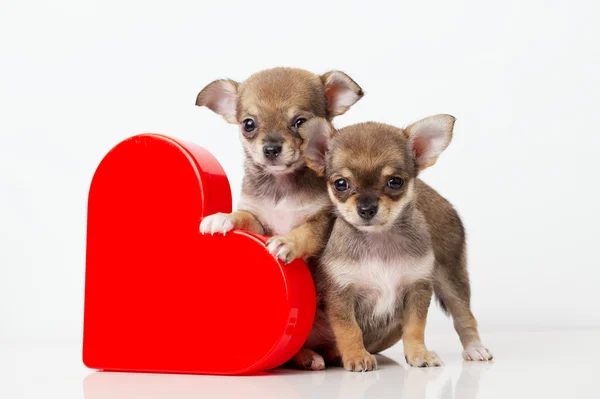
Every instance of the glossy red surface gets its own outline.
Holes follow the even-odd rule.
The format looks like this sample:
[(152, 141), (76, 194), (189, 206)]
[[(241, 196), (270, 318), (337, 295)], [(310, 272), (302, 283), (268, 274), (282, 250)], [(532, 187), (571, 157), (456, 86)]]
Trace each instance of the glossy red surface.
[(307, 265), (300, 259), (286, 266), (269, 254), (264, 245), (266, 238), (243, 231), (234, 231), (224, 236), (204, 236), (199, 233), (199, 224), (203, 216), (231, 210), (231, 191), (223, 169), (213, 156), (201, 147), (158, 135), (146, 134), (130, 138), (117, 145), (103, 159), (94, 176), (89, 193), (86, 268), (83, 360), (88, 367), (102, 370), (218, 374), (246, 374), (277, 367), (292, 357), (305, 341), (310, 331), (315, 313), (315, 290)]

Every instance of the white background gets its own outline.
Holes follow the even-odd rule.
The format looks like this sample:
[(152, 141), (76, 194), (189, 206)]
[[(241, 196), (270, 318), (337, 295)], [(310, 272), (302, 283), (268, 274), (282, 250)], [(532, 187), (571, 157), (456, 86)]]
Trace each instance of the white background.
[[(296, 66), (320, 73), (337, 68), (350, 74), (363, 88), (367, 95), (335, 124), (339, 126), (372, 119), (401, 126), (434, 113), (450, 113), (457, 117), (454, 141), (437, 164), (422, 177), (456, 205), (468, 229), (473, 306), (483, 334), (499, 330), (600, 326), (600, 263), (597, 256), (600, 225), (597, 153), (600, 148), (598, 11), (593, 2), (521, 1), (485, 2), (342, 2), (195, 1), (191, 2), (109, 1), (1, 1), (0, 11), (0, 336), (80, 340), (82, 328), (87, 190), (94, 170), (106, 152), (121, 140), (140, 132), (158, 132), (195, 142), (210, 150), (223, 163), (237, 198), (242, 176), (242, 157), (236, 129), (208, 110), (193, 106), (197, 92), (210, 81), (224, 77), (242, 80), (255, 71), (274, 66)], [(452, 324), (433, 307), (428, 328), (430, 332), (450, 331)]]

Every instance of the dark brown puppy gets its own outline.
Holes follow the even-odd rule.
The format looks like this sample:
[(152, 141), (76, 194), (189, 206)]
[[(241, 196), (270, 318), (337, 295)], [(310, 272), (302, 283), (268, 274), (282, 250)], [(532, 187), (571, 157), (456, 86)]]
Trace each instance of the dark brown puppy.
[(325, 170), (329, 193), (337, 218), (319, 264), (313, 271), (321, 304), (313, 330), (305, 347), (321, 353), (329, 362), (339, 358), (346, 369), (354, 371), (373, 370), (377, 365), (371, 353), (382, 351), (403, 338), (406, 360), (412, 366), (438, 366), (443, 364), (437, 355), (425, 348), (424, 332), (428, 310), (433, 291), (454, 318), (454, 324), (465, 349), (463, 355), (466, 360), (490, 360), (493, 355), (481, 344), (475, 319), (470, 309), (470, 292), (466, 261), (466, 246), (464, 230), (459, 217), (449, 202), (417, 177), (421, 170), (432, 165), (451, 140), (455, 118), (448, 115), (436, 115), (417, 122), (404, 129), (377, 123), (365, 123), (347, 127), (336, 132), (326, 120), (314, 119), (303, 126), (301, 133), (307, 140), (305, 153), (311, 165), (319, 172)]
[[(308, 120), (318, 116), (327, 120), (344, 113), (363, 96), (363, 91), (351, 78), (342, 72), (332, 71), (320, 76), (301, 69), (285, 68), (275, 68), (256, 73), (241, 83), (230, 80), (216, 80), (205, 87), (197, 96), (196, 105), (205, 106), (223, 117), (227, 122), (238, 125), (245, 156), (245, 172), (240, 200), (236, 211), (230, 214), (221, 213), (208, 216), (201, 221), (200, 228), (201, 233), (224, 234), (233, 229), (241, 229), (265, 235), (289, 234), (292, 238), (308, 236), (324, 237), (330, 220), (328, 209), (330, 205), (324, 178), (307, 167), (303, 154), (304, 143), (298, 132), (299, 127)], [(300, 257), (318, 252), (324, 243), (324, 239), (308, 241), (295, 238), (300, 244), (293, 246), (293, 257)], [(283, 251), (276, 239), (269, 243), (269, 251), (287, 261), (291, 260), (289, 251)], [(303, 351), (299, 356), (298, 363), (305, 364), (305, 359), (317, 355), (309, 351)], [(311, 367), (324, 367), (322, 363), (316, 362)]]

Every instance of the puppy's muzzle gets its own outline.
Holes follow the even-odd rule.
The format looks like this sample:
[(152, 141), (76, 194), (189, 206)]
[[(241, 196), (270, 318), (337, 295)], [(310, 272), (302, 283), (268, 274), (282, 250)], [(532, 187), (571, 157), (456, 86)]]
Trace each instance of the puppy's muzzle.
[(282, 146), (280, 145), (265, 145), (263, 148), (263, 153), (266, 158), (270, 160), (274, 160), (276, 158), (281, 154), (282, 150)]
[(366, 220), (370, 220), (377, 214), (378, 208), (378, 200), (376, 197), (368, 196), (361, 197), (358, 198), (357, 205), (357, 212), (362, 219)]

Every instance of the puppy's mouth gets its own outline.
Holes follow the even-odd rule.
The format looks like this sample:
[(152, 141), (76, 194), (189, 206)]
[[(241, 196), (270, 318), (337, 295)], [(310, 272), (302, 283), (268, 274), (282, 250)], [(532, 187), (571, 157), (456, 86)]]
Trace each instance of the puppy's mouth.
[(355, 210), (340, 209), (340, 213), (348, 223), (358, 230), (364, 232), (372, 233), (383, 232), (389, 229), (393, 225), (394, 224), (384, 218), (376, 216), (370, 219), (366, 220), (358, 215)]
[(264, 165), (265, 169), (268, 171), (276, 173), (279, 173), (287, 171), (290, 167), (289, 165), (282, 164), (280, 165)]
[(301, 157), (296, 157), (290, 162), (271, 162), (269, 161), (261, 163), (261, 165), (266, 172), (273, 174), (284, 174), (293, 172), (303, 165), (304, 165), (303, 159), (298, 159)]
[(358, 230), (366, 232), (380, 232), (384, 231), (388, 229), (390, 224), (386, 223), (387, 224), (370, 224), (354, 225)]

